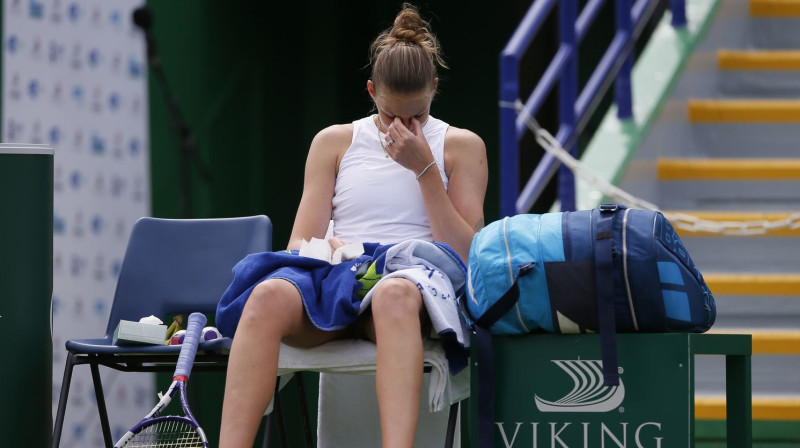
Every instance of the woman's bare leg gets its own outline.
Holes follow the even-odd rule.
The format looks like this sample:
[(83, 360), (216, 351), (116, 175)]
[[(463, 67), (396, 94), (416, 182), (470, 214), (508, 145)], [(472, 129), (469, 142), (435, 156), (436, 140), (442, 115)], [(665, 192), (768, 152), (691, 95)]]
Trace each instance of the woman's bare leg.
[(300, 295), (294, 285), (285, 280), (276, 279), (263, 282), (255, 287), (245, 306), (234, 337), (228, 363), (220, 436), (219, 448), (251, 448), (263, 415), (272, 399), (276, 382), (278, 358), (281, 340), (293, 346), (308, 347), (315, 346), (342, 336), (343, 332), (325, 332), (314, 327), (305, 313)]
[(422, 297), (416, 286), (406, 279), (385, 279), (376, 288), (371, 305), (373, 318), (365, 323), (366, 334), (377, 343), (377, 370), (376, 383), (380, 414), (382, 437), (382, 447), (387, 448), (413, 448), (419, 412), (419, 400), (422, 382), (423, 368), (423, 350), (421, 332), (420, 313), (423, 309)]

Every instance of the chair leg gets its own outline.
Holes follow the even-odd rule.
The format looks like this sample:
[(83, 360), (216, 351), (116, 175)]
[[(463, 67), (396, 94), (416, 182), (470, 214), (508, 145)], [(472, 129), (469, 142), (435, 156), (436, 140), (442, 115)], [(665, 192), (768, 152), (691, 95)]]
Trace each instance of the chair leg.
[(75, 363), (75, 353), (69, 352), (65, 363), (65, 367), (60, 394), (58, 407), (53, 430), (52, 444), (52, 448), (59, 448), (60, 444), (60, 440), (62, 432), (65, 414), (71, 382), (72, 374)]
[(98, 365), (91, 362), (90, 366), (97, 404), (98, 412), (100, 417), (101, 427), (105, 445), (110, 448), (113, 447), (113, 442), (111, 436), (110, 428), (101, 380)]
[(277, 424), (278, 430), (279, 444), (281, 448), (289, 448), (288, 440), (286, 431), (285, 422), (283, 416), (279, 394), (280, 390), (280, 376), (276, 380), (275, 390), (273, 396), (273, 409), (271, 413), (267, 415), (267, 419), (265, 425), (263, 448), (269, 448), (270, 444), (270, 439), (272, 431)]
[(263, 437), (262, 448), (269, 448), (270, 444), (270, 440), (275, 423), (274, 415), (274, 411), (266, 415)]
[(445, 444), (445, 448), (452, 448), (454, 443), (454, 439), (456, 424), (458, 418), (459, 408), (460, 404), (457, 402), (450, 405), (449, 416), (446, 437)]
[(278, 432), (280, 443), (281, 448), (290, 448), (286, 426), (285, 420), (285, 416), (283, 412), (282, 407), (279, 391), (276, 391), (274, 398), (274, 411), (276, 415), (276, 420), (278, 427)]
[(306, 448), (314, 448), (313, 443), (313, 437), (311, 429), (310, 420), (307, 404), (306, 395), (302, 372), (298, 372), (293, 376), (297, 382), (299, 401), (306, 444)]

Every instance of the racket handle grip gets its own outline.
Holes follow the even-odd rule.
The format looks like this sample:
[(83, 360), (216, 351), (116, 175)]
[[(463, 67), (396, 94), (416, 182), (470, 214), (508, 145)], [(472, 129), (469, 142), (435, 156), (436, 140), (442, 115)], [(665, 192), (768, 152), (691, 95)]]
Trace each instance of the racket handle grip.
[(189, 317), (186, 332), (177, 363), (174, 376), (184, 376), (188, 379), (190, 374), (199, 343), (202, 330), (205, 325), (207, 320), (204, 314), (200, 313), (192, 313)]

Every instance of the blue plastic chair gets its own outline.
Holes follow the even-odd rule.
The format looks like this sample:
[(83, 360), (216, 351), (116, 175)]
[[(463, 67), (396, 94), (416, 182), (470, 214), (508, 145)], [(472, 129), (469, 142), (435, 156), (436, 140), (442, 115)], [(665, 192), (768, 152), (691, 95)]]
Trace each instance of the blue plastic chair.
[[(138, 321), (142, 317), (153, 315), (165, 320), (170, 315), (202, 312), (213, 316), (219, 299), (233, 278), (232, 267), (248, 254), (271, 250), (272, 224), (266, 216), (206, 219), (175, 219), (141, 218), (134, 225), (125, 253), (104, 338), (68, 340), (65, 345), (68, 352), (53, 434), (52, 447), (59, 446), (74, 365), (90, 364), (104, 440), (107, 447), (113, 446), (98, 365), (122, 371), (147, 372), (173, 370), (180, 346), (164, 345), (118, 346), (112, 344), (113, 334), (120, 320)], [(193, 371), (224, 370), (227, 364), (227, 352), (232, 340), (224, 338), (200, 343)]]

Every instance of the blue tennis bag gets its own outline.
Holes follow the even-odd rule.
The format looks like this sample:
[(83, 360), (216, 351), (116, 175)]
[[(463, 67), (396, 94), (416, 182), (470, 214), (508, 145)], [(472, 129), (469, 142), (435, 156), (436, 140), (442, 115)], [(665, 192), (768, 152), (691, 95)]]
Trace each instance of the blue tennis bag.
[[(621, 205), (607, 204), (597, 209), (572, 212), (515, 215), (489, 224), (474, 236), (468, 258), (467, 294), (464, 303), (466, 314), (476, 333), (475, 343), (479, 367), (479, 410), (488, 414), (485, 423), (491, 424), (493, 413), (491, 401), (480, 384), (493, 384), (491, 334), (509, 335), (533, 332), (568, 333), (600, 332), (601, 338), (604, 379), (605, 385), (618, 385), (615, 332), (705, 332), (714, 324), (716, 313), (714, 298), (671, 224), (660, 212), (627, 208)], [(479, 431), (479, 446), (491, 446), (491, 426), (485, 426), (488, 431)]]
[[(540, 330), (553, 333), (582, 333), (600, 330), (598, 296), (610, 293), (617, 332), (705, 332), (711, 327), (715, 319), (714, 298), (669, 221), (659, 212), (626, 208), (618, 205), (603, 205), (600, 209), (572, 212), (516, 215), (491, 223), (474, 236), (470, 250), (468, 263), (467, 310), (474, 320), (490, 329), (492, 334), (520, 334)], [(508, 292), (519, 288), (519, 300), (511, 297), (501, 300)], [(514, 312), (500, 311), (510, 304)]]

